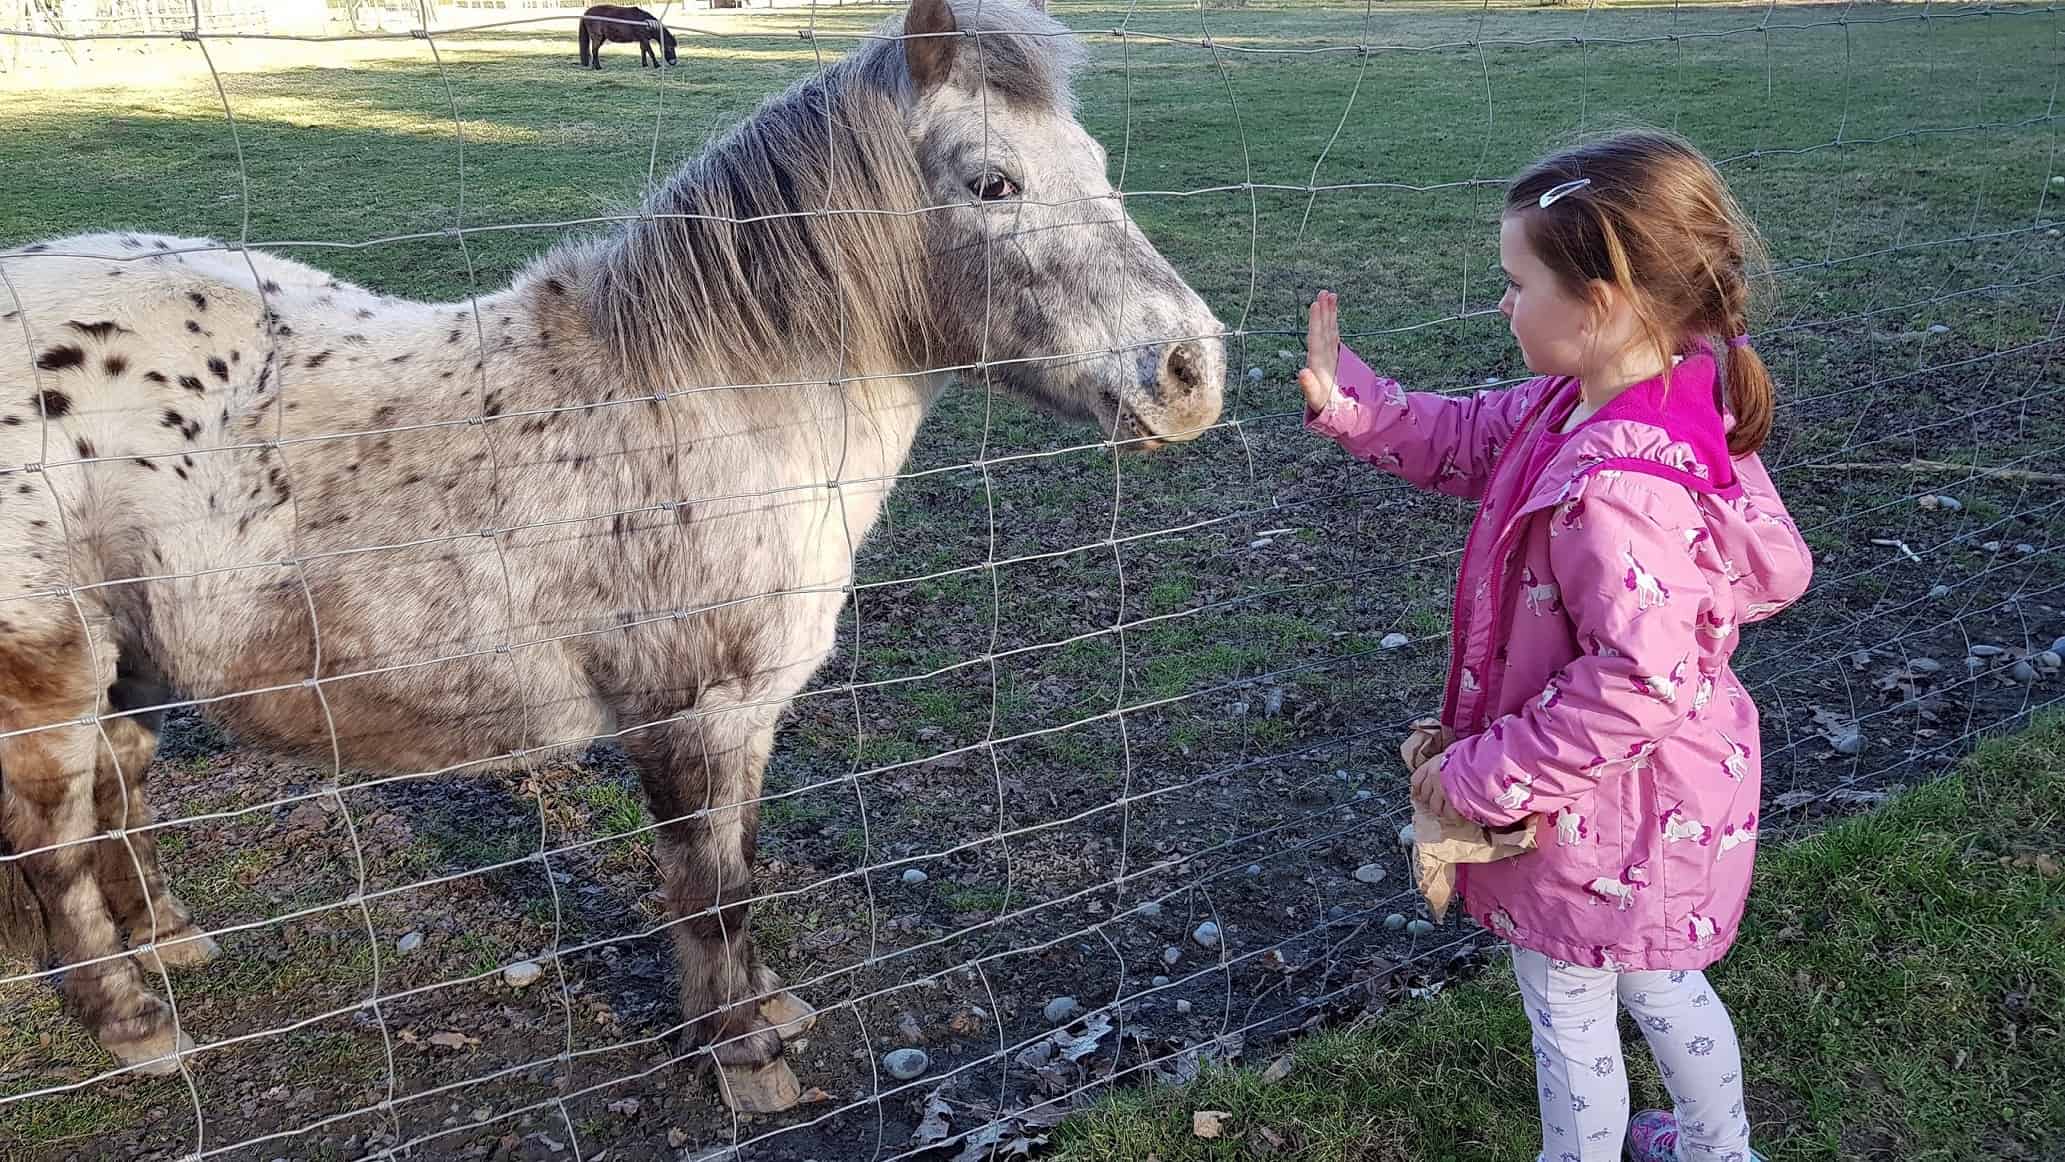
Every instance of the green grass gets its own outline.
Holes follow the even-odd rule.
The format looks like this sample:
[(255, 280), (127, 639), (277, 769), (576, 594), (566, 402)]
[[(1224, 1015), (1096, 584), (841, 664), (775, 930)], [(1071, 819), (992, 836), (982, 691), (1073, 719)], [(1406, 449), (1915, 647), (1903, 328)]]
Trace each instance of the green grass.
[(312, 1006), (315, 998), (354, 992), (364, 994), (372, 979), (373, 957), (362, 932), (346, 929), (318, 936), (304, 935), (294, 943), (291, 954), (276, 960), (257, 956), (225, 956), (203, 970), (179, 977), (176, 986), (181, 994), (235, 1001), (256, 996), (269, 996)]
[[(1742, 939), (1711, 975), (1731, 1009), (1744, 1042), (1756, 1144), (1774, 1160), (2055, 1158), (2065, 1143), (2065, 843), (2065, 717), (2052, 716), (2022, 735), (1988, 742), (1955, 774), (1906, 794), (1879, 811), (1762, 854)], [(1062, 1128), (1058, 1158), (1248, 1158), (1264, 1126), (1288, 1141), (1283, 1157), (1316, 1160), (1484, 1160), (1529, 1158), (1539, 1145), (1527, 1027), (1510, 977), (1501, 968), (1428, 1001), (1395, 1009), (1365, 1031), (1320, 1035), (1297, 1046), (1291, 1076), (1271, 1085), (1252, 1070), (1212, 1073), (1189, 1087), (1124, 1093)], [(1192, 1137), (1189, 1115), (1202, 1108), (1231, 1111), (1228, 1136), (1211, 1144)], [(1653, 1074), (1638, 1090), (1638, 1103), (1668, 1104)]]
[(1003, 907), (1009, 898), (1005, 889), (999, 887), (979, 886), (964, 886), (954, 888), (943, 894), (943, 900), (954, 913), (996, 913)]
[(602, 834), (612, 836), (622, 835), (648, 825), (642, 798), (630, 788), (615, 782), (598, 782), (583, 788), (581, 795), (589, 810), (591, 825)]
[(128, 1123), (134, 1114), (128, 1102), (109, 1096), (87, 1092), (66, 1097), (63, 1101), (27, 1102), (13, 1131), (24, 1141), (47, 1147), (86, 1143), (101, 1134), (116, 1130)]
[(507, 953), (493, 942), (475, 933), (462, 933), (454, 938), (454, 959), (467, 976), (483, 976), (497, 971), (506, 961)]
[(833, 814), (832, 807), (821, 799), (806, 799), (791, 796), (772, 800), (763, 804), (761, 810), (761, 822), (764, 829), (776, 832), (818, 825)]

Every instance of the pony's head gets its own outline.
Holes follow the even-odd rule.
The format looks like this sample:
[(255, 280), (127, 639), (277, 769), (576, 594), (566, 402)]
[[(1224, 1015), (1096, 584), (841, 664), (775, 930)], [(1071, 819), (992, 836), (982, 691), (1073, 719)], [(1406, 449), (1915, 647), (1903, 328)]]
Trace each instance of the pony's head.
[(899, 49), (908, 82), (908, 130), (921, 175), (933, 316), (949, 356), (978, 368), (963, 379), (992, 382), (1060, 416), (1096, 422), (1124, 446), (1143, 449), (1193, 437), (1216, 422), (1221, 410), (1225, 361), (1221, 322), (1135, 224), (1107, 177), (1107, 153), (1077, 120), (1069, 81), (1083, 53), (1073, 34), (1043, 11), (1009, 0), (913, 0), (902, 21)]
[(1106, 152), (1077, 122), (1069, 80), (1082, 52), (1067, 28), (1018, 0), (914, 0), (907, 14), (853, 54), (764, 103), (650, 194), (644, 212), (606, 256), (592, 303), (598, 328), (637, 379), (659, 384), (758, 373), (786, 377), (908, 375), (914, 371), (957, 367), (964, 381), (995, 386), (1059, 416), (1097, 424), (1123, 447), (1140, 450), (1194, 437), (1218, 421), (1226, 362), (1221, 323), (1136, 226), (1106, 177)]
[(672, 65), (677, 63), (677, 39), (671, 31), (662, 26), (660, 32), (663, 55), (667, 64)]

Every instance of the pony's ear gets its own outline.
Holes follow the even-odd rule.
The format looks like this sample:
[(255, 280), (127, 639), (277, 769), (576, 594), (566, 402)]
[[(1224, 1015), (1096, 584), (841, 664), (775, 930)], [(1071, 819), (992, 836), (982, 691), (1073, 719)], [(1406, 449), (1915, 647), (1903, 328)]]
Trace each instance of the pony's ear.
[(948, 0), (913, 0), (905, 16), (903, 46), (909, 73), (915, 87), (922, 92), (936, 87), (945, 82), (950, 74), (959, 42), (957, 25)]

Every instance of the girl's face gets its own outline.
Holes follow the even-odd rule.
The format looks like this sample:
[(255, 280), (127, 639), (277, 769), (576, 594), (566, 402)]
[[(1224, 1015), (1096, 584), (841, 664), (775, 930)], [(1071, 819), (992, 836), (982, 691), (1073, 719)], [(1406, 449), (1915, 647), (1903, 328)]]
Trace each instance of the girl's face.
[(1501, 221), (1500, 253), (1507, 284), (1498, 309), (1507, 317), (1528, 369), (1539, 375), (1582, 375), (1589, 362), (1599, 356), (1598, 307), (1567, 291), (1561, 282), (1540, 260), (1529, 242), (1521, 214), (1506, 214)]

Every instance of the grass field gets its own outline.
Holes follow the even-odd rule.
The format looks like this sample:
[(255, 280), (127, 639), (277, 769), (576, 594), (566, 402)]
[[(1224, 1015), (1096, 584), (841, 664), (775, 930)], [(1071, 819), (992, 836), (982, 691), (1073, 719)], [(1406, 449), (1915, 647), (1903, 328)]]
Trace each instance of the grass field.
[[(1756, 341), (1782, 382), (1780, 435), (1766, 455), (1818, 557), (1813, 597), (1748, 641), (1738, 664), (1763, 708), (1772, 829), (1803, 829), (1941, 773), (1977, 740), (2057, 701), (2065, 677), (2013, 671), (2065, 631), (2065, 378), (2056, 361), (2065, 272), (2057, 111), (2065, 18), (2043, 7), (1629, 5), (1606, 8), (1073, 5), (1056, 8), (1092, 50), (1078, 95), (1142, 226), (1239, 334), (1227, 425), (1188, 447), (1125, 462), (1012, 401), (952, 391), (918, 444), (908, 481), (857, 561), (862, 590), (833, 661), (787, 721), (770, 774), (765, 808), (757, 931), (768, 958), (828, 1014), (795, 1065), (826, 1097), (776, 1119), (735, 1123), (657, 1035), (676, 1020), (671, 979), (642, 835), (636, 781), (612, 750), (552, 770), (348, 790), (356, 841), (335, 814), (262, 810), (168, 828), (167, 873), (209, 926), (239, 925), (218, 965), (178, 981), (182, 1019), (205, 1045), (193, 1081), (110, 1081), (0, 1106), (0, 1149), (28, 1158), (177, 1156), (199, 1143), (238, 1158), (351, 1157), (433, 1133), (419, 1157), (661, 1158), (765, 1134), (747, 1158), (889, 1157), (907, 1149), (935, 1088), (968, 1119), (1075, 1088), (1146, 1059), (1247, 1058), (1292, 1030), (1342, 1023), (1477, 963), (1475, 936), (1454, 924), (1419, 939), (1371, 923), (1413, 909), (1392, 835), (1403, 799), (1395, 735), (1438, 701), (1450, 571), (1468, 511), (1381, 479), (1297, 430), (1298, 310), (1317, 287), (1338, 289), (1356, 348), (1413, 386), (1454, 392), (1521, 373), (1495, 306), (1497, 179), (1579, 132), (1638, 122), (1676, 127), (1713, 153), (1769, 237), (1780, 271)], [(146, 60), (103, 53), (104, 83), (4, 92), (0, 115), (0, 245), (109, 224), (252, 240), (390, 293), (443, 299), (494, 286), (574, 225), (626, 210), (644, 184), (892, 9), (696, 14), (676, 71), (638, 70), (620, 47), (599, 74), (575, 68), (572, 25), (401, 43), (330, 65), (265, 63), (213, 44), (224, 76), (122, 86)], [(160, 814), (187, 819), (306, 791), (327, 772), (252, 759), (188, 718), (170, 734), (155, 785)], [(108, 1066), (38, 987), (0, 985), (0, 1094), (83, 1082)], [(1098, 1052), (1044, 1075), (1015, 1060), (1059, 994), (1125, 1014)], [(553, 946), (556, 910), (567, 985), (510, 990), (498, 969)], [(894, 1087), (872, 1067), (884, 1050), (911, 1043), (932, 1054), (927, 1077)], [(841, 686), (928, 674), (973, 656), (1080, 637), (1065, 645), (848, 695)], [(539, 869), (540, 829), (551, 846), (598, 840)], [(986, 756), (928, 759), (990, 737), (1009, 739)], [(375, 906), (347, 904), (362, 855)], [(1226, 937), (1209, 952), (1187, 937), (1207, 917)], [(1828, 739), (1855, 724), (1863, 747), (1840, 755)], [(1351, 875), (1372, 862), (1391, 872), (1375, 887)], [(1971, 643), (2006, 650), (1966, 668)]]

